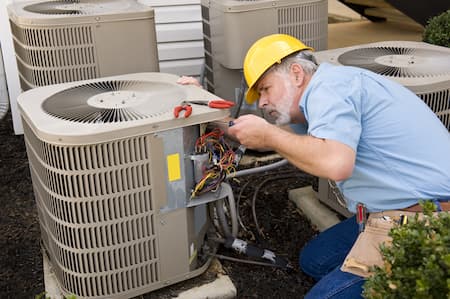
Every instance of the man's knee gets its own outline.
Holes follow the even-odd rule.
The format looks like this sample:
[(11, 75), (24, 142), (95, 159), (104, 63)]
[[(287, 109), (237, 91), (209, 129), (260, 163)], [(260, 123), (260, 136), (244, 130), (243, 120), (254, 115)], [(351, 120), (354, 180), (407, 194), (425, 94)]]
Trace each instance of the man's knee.
[(341, 270), (337, 268), (322, 279), (309, 291), (305, 298), (306, 299), (362, 299), (362, 295), (363, 286), (365, 281), (363, 277), (361, 277), (348, 273), (340, 271)]
[(312, 277), (316, 280), (320, 280), (324, 276), (334, 269), (337, 265), (337, 260), (336, 262), (333, 256), (323, 255), (318, 254), (316, 245), (313, 239), (312, 241), (305, 246), (299, 253), (299, 265), (301, 270), (306, 274)]
[(306, 245), (301, 251), (299, 255), (299, 265), (303, 272), (318, 280), (332, 271), (342, 263), (352, 246), (357, 237), (358, 233), (356, 223), (354, 219), (350, 218), (321, 233), (309, 242)]

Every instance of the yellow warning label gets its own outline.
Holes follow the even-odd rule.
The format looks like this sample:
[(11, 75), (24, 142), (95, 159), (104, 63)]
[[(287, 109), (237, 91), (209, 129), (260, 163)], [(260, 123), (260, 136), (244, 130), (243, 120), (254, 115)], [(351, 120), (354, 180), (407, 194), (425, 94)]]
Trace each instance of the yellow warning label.
[(168, 181), (173, 181), (177, 180), (181, 178), (180, 163), (180, 158), (179, 153), (175, 153), (177, 154), (172, 154), (167, 156), (168, 179)]

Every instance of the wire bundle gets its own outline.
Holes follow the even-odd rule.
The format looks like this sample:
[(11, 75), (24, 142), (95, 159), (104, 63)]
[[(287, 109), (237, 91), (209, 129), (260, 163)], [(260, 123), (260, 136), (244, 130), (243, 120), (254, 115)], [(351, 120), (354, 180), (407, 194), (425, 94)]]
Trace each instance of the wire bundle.
[(235, 153), (225, 140), (223, 131), (217, 128), (216, 128), (211, 131), (202, 135), (196, 140), (195, 147), (195, 154), (201, 154), (208, 153), (209, 157), (208, 161), (208, 165), (204, 171), (202, 177), (198, 182), (192, 191), (191, 198), (205, 193), (211, 191), (216, 191), (221, 182), (225, 180), (228, 175), (236, 171), (235, 166)]

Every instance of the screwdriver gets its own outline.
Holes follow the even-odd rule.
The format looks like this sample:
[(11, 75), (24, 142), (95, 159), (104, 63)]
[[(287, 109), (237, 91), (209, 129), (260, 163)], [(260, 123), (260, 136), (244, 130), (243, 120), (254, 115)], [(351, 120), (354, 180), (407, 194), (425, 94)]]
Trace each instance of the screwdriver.
[(201, 100), (185, 100), (184, 103), (191, 104), (202, 105), (207, 106), (211, 108), (221, 109), (225, 109), (233, 107), (235, 104), (235, 103), (230, 101), (224, 100), (211, 100), (207, 101)]
[(356, 213), (357, 211), (356, 220), (359, 227), (359, 233), (363, 232), (365, 227), (366, 221), (367, 212), (366, 214), (366, 208), (363, 203), (358, 203), (356, 207)]

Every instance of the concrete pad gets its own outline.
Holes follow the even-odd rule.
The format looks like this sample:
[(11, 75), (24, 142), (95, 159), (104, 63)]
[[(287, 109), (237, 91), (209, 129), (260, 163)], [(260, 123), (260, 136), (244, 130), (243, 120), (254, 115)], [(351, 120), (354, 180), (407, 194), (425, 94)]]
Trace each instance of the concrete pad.
[(237, 291), (234, 285), (229, 277), (225, 275), (219, 275), (216, 280), (208, 284), (193, 288), (180, 294), (174, 298), (179, 299), (231, 299), (236, 297)]
[(44, 252), (43, 254), (43, 263), (44, 281), (44, 285), (46, 294), (45, 298), (59, 299), (63, 299), (64, 297), (56, 278), (55, 274), (52, 269), (47, 256)]
[[(229, 276), (226, 275), (219, 260), (214, 258), (206, 271), (217, 273), (217, 277), (214, 281), (197, 286), (185, 291), (180, 292), (176, 297), (171, 297), (174, 299), (231, 299), (236, 297), (237, 291)], [(51, 265), (46, 254), (43, 254), (44, 286), (45, 286), (46, 298), (48, 297), (52, 299), (63, 299), (64, 297)], [(182, 288), (182, 285), (177, 285), (181, 288)], [(172, 286), (172, 288), (176, 288), (176, 286)], [(171, 289), (171, 286), (166, 287)], [(171, 291), (176, 292), (176, 289)], [(134, 298), (140, 298), (140, 296)], [(158, 291), (163, 289), (155, 290)]]
[(217, 272), (217, 279), (212, 282), (190, 289), (181, 293), (173, 299), (231, 299), (236, 297), (237, 291), (234, 285), (229, 277), (225, 273), (220, 263), (217, 259), (213, 259), (210, 266), (210, 270)]
[(324, 205), (320, 203), (317, 197), (316, 193), (310, 185), (306, 187), (290, 190), (288, 194), (290, 201), (291, 199), (310, 221), (319, 231), (323, 231), (328, 228), (340, 222), (340, 220), (335, 212), (334, 212)]

